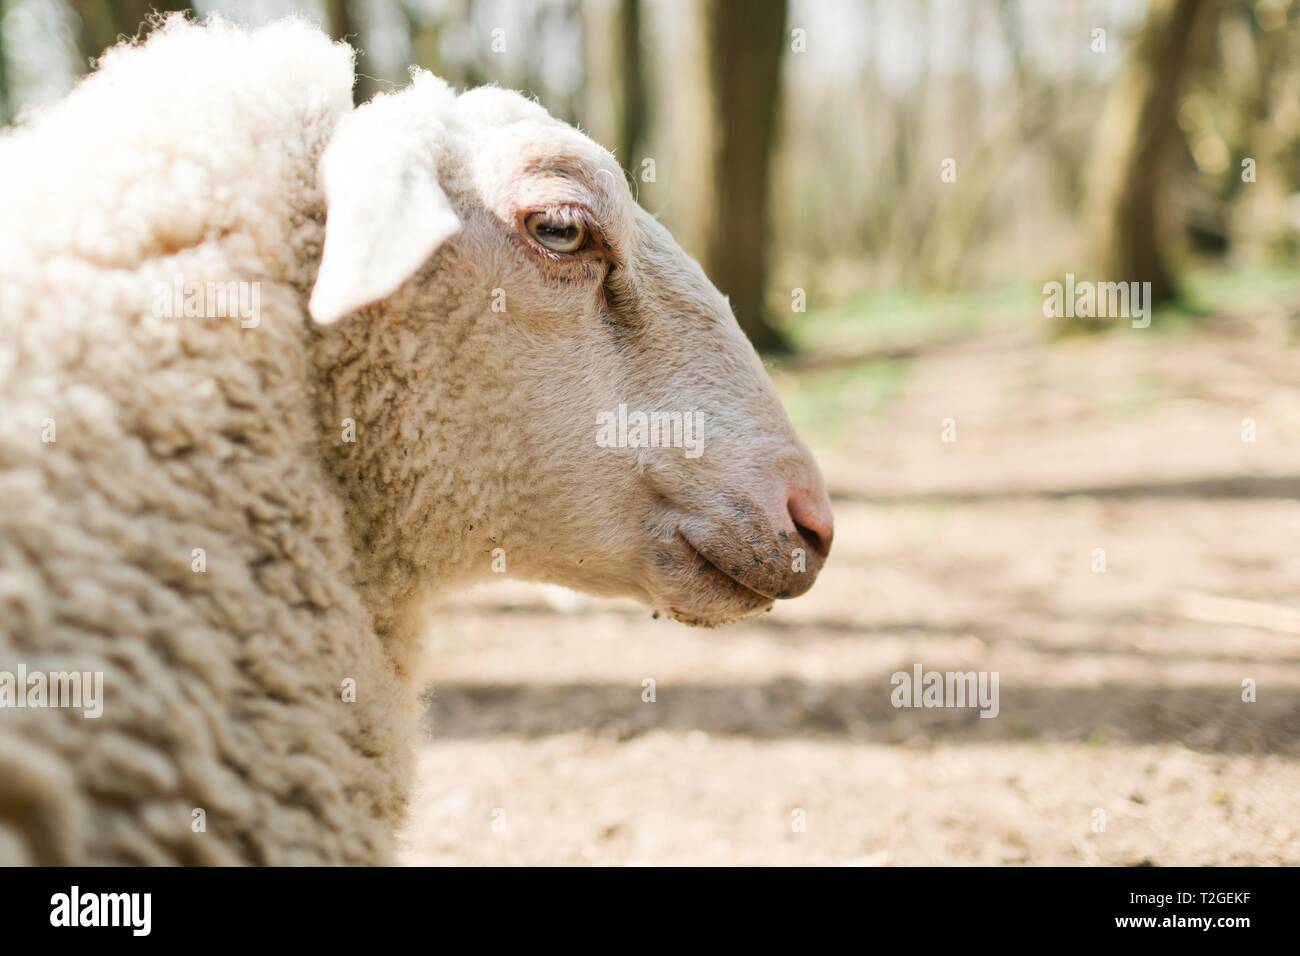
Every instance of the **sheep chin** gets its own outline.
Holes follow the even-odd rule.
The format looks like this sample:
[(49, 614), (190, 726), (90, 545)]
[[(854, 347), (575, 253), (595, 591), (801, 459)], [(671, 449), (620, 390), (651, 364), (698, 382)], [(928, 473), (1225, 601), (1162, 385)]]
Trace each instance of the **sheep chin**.
[(670, 607), (666, 609), (666, 613), (673, 621), (690, 627), (709, 628), (716, 628), (732, 624), (771, 610), (773, 602), (769, 602), (748, 609), (738, 610), (730, 608), (720, 612), (712, 612), (705, 610)]
[(718, 627), (737, 622), (771, 610), (774, 603), (772, 598), (753, 592), (710, 567), (708, 571), (695, 575), (683, 589), (679, 580), (675, 595), (662, 601), (662, 606), (669, 617), (676, 622), (695, 627)]

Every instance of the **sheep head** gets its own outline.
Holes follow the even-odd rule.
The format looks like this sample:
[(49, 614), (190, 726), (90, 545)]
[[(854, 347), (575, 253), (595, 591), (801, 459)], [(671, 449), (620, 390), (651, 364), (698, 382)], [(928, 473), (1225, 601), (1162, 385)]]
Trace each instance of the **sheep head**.
[[(407, 90), (377, 98), (344, 119), (320, 162), (326, 217), (323, 258), (310, 302), (327, 462), (345, 489), (356, 547), (373, 606), (405, 603), (451, 582), (503, 572), (599, 594), (632, 596), (687, 623), (714, 625), (751, 615), (810, 588), (830, 549), (833, 522), (821, 474), (787, 418), (760, 360), (719, 292), (658, 222), (638, 206), (613, 155), (518, 94), (488, 87), (457, 95), (429, 74), (417, 73)], [(351, 421), (354, 440), (338, 439)]]

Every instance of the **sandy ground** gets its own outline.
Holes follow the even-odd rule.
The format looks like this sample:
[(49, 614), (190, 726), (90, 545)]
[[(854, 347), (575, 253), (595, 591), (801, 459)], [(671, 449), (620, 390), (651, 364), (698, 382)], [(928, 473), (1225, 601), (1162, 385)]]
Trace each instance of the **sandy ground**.
[[(895, 396), (880, 412), (848, 417), (818, 449), (836, 500), (837, 532), (832, 560), (812, 593), (754, 621), (713, 632), (681, 628), (631, 605), (516, 584), (500, 584), (449, 600), (429, 634), (428, 735), (404, 857), (411, 864), (1300, 864), (1300, 396), (1300, 362), (1291, 339), (1291, 315), (1212, 320), (1197, 334), (1128, 333), (1047, 348), (1028, 336), (978, 339), (909, 362)], [(975, 709), (899, 709), (891, 705), (891, 675), (920, 663), (926, 670), (998, 672), (1000, 713), (983, 720)], [(956, 442), (941, 441), (945, 418), (956, 421)], [(801, 388), (801, 378), (784, 374), (782, 389)], [(1255, 441), (1242, 441), (1245, 419), (1253, 420)], [(1256, 700), (1243, 702), (1243, 681), (1255, 686)]]

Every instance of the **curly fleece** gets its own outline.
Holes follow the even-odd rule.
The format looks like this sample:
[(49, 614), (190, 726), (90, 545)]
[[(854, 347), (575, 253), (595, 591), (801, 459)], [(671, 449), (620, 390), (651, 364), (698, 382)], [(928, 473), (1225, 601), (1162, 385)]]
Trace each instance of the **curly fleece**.
[[(451, 587), (494, 575), (499, 554), (513, 576), (637, 599), (685, 623), (712, 626), (760, 613), (812, 586), (831, 539), (824, 481), (724, 298), (655, 218), (637, 205), (609, 151), (516, 93), (487, 87), (459, 94), (421, 70), (405, 89), (350, 110), (351, 51), (292, 21), (253, 32), (174, 19), (142, 45), (120, 47), (61, 104), (0, 141), (0, 182), (16, 186), (0, 205), (0, 499), (11, 506), (0, 512), (0, 862), (368, 863), (389, 861), (391, 834), (401, 822), (416, 717), (411, 663), (430, 600)], [(708, 415), (708, 454), (691, 458), (671, 443), (602, 445), (593, 426), (615, 407)], [(102, 673), (104, 713), (4, 707), (5, 671)], [(177, 285), (196, 280), (258, 289), (256, 327), (230, 319), (173, 317), (160, 308)], [(535, 240), (530, 220), (579, 209), (593, 246), (564, 257)]]
[[(0, 671), (78, 671), (104, 674), (103, 716), (91, 720), (75, 709), (0, 709), (0, 863), (291, 864), (387, 862), (404, 809), (414, 702), (355, 585), (354, 557), (338, 492), (322, 469), (305, 306), (320, 255), (324, 213), (315, 173), (321, 150), (351, 104), (352, 52), (304, 24), (286, 21), (255, 31), (172, 20), (141, 46), (118, 46), (67, 99), (0, 141), (0, 372)], [(154, 290), (179, 276), (260, 282), (261, 312), (255, 335), (235, 321), (183, 320), (154, 316)]]

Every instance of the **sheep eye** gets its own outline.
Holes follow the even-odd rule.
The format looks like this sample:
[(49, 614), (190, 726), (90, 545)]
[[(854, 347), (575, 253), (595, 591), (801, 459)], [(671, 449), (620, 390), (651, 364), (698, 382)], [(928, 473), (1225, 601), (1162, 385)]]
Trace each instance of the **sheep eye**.
[(545, 248), (558, 253), (573, 253), (579, 251), (585, 245), (587, 238), (587, 230), (581, 223), (570, 221), (558, 221), (545, 212), (537, 212), (528, 216), (525, 222), (525, 226), (530, 236)]

